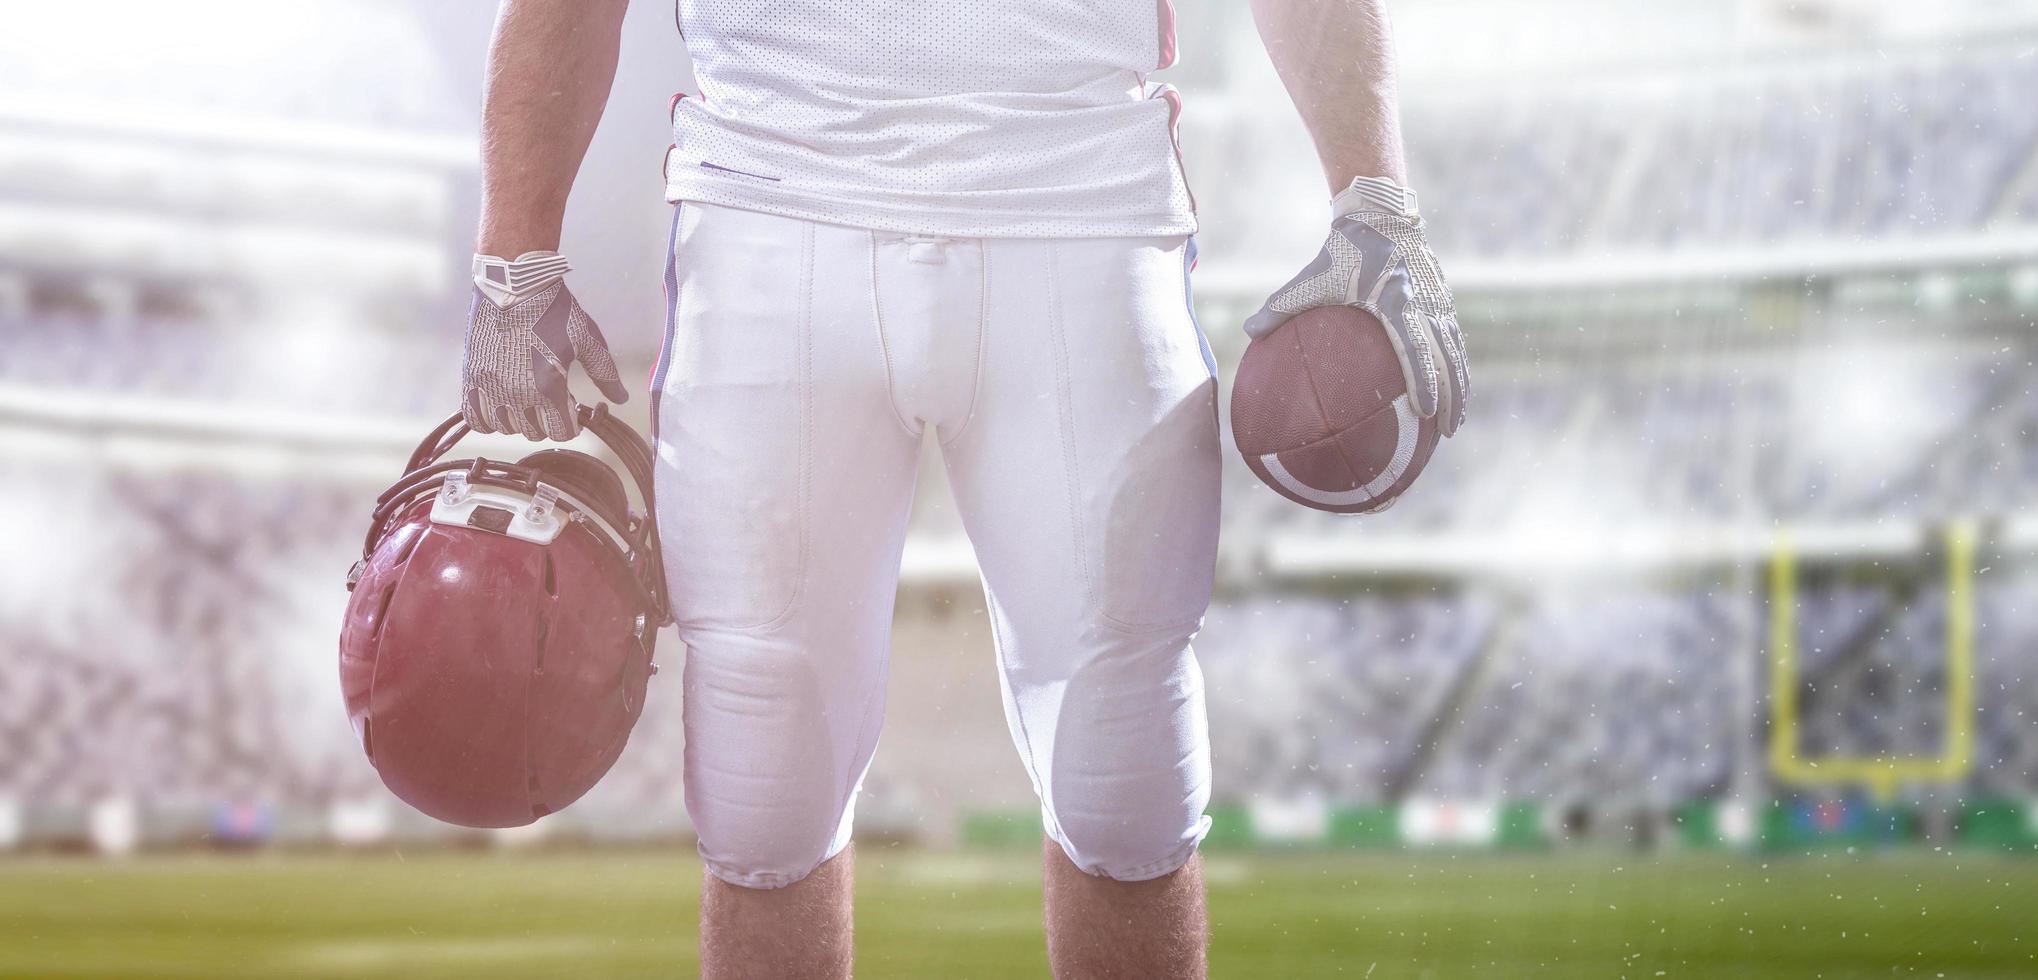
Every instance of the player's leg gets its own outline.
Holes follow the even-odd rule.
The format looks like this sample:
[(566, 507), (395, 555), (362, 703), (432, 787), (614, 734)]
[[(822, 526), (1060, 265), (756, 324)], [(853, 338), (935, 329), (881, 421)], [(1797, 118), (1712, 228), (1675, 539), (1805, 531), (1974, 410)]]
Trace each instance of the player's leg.
[(853, 958), (852, 892), (854, 846), (832, 857), (802, 879), (780, 888), (766, 889), (735, 886), (704, 871), (700, 913), (702, 977), (713, 980), (833, 980), (850, 977)]
[(685, 797), (705, 861), (702, 968), (707, 977), (847, 977), (850, 945), (848, 843), (854, 794), (872, 755), (882, 716), (888, 629), (919, 444), (893, 421), (872, 311), (867, 234), (793, 219), (689, 204), (682, 207), (670, 284), (676, 314), (658, 385), (658, 515), (680, 638), (685, 644)]
[(1043, 840), (1043, 889), (1047, 907), (1051, 969), (1057, 977), (1102, 980), (1109, 978), (1195, 978), (1206, 974), (1207, 925), (1200, 857), (1194, 856), (1176, 872), (1145, 881), (1119, 881), (1081, 872), (1052, 838)]
[[(1189, 645), (1210, 597), (1216, 548), (1219, 466), (1215, 384), (1186, 297), (1187, 243), (1178, 238), (987, 242), (985, 351), (974, 413), (943, 445), (958, 504), (983, 569), (1010, 726), (1041, 800), (1047, 835), (1067, 865), (1048, 862), (1048, 943), (1058, 976), (1200, 976), (1203, 927), (1194, 851), (1206, 828), (1209, 770), (1201, 675)], [(1099, 944), (1098, 921), (1107, 919), (1118, 929), (1158, 938), (1154, 944)]]

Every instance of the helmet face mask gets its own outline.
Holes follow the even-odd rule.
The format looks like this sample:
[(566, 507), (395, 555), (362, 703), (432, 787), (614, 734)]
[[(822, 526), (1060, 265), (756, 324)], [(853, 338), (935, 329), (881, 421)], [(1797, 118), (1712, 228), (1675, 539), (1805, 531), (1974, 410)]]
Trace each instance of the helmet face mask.
[(582, 422), (621, 458), (646, 505), (634, 513), (613, 467), (589, 455), (562, 449), (542, 450), (513, 465), (479, 458), (439, 462), (467, 430), (457, 415), (426, 437), (404, 476), (379, 499), (362, 560), (349, 574), (350, 600), (341, 636), (340, 671), (349, 718), (385, 785), (412, 806), (443, 821), (474, 827), (519, 827), (582, 796), (613, 765), (643, 707), (657, 627), (670, 621), (649, 501), (650, 455), (641, 438), (601, 408), (582, 409)]

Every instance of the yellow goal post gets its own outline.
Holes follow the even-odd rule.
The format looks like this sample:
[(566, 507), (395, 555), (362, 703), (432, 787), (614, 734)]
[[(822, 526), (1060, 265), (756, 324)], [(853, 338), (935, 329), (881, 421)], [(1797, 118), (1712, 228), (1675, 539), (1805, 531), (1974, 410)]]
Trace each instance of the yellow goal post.
[(1799, 754), (1799, 689), (1796, 610), (1798, 556), (1787, 533), (1777, 536), (1769, 565), (1770, 616), (1770, 768), (1778, 782), (1799, 787), (1865, 785), (1879, 802), (1889, 802), (1902, 784), (1910, 782), (1952, 783), (1964, 777), (1972, 768), (1975, 736), (1974, 565), (1979, 530), (1971, 519), (1950, 522), (1944, 531), (1946, 596), (1944, 709), (1946, 735), (1938, 755), (1828, 756), (1814, 758)]

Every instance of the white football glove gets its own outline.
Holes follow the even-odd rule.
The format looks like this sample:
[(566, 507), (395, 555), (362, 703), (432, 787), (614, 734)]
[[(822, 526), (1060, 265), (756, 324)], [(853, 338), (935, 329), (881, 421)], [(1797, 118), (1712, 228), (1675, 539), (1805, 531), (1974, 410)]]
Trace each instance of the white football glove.
[(531, 440), (568, 440), (578, 434), (577, 404), (568, 389), (567, 370), (578, 360), (604, 397), (621, 404), (628, 396), (600, 330), (562, 282), (569, 265), (555, 251), (528, 252), (512, 261), (485, 255), (475, 255), (473, 295), (462, 372), (464, 419), (477, 432), (521, 433)]
[(1422, 418), (1436, 418), (1442, 435), (1452, 435), (1463, 421), (1469, 392), (1466, 354), (1451, 294), (1435, 255), (1427, 245), (1414, 193), (1387, 179), (1360, 177), (1334, 199), (1332, 230), (1317, 258), (1273, 295), (1244, 325), (1253, 339), (1269, 334), (1293, 315), (1314, 308), (1345, 304), (1363, 310), (1383, 323), (1398, 354), (1413, 407)]

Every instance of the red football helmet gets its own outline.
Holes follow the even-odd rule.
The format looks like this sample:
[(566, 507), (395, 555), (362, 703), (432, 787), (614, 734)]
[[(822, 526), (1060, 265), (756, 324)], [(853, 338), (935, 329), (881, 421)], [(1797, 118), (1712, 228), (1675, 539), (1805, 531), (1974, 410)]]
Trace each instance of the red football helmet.
[(404, 476), (378, 499), (363, 555), (348, 576), (350, 599), (340, 640), (340, 674), (347, 710), (363, 748), (387, 786), (408, 804), (442, 821), (474, 827), (519, 827), (570, 804), (592, 787), (617, 759), (642, 708), (657, 629), (670, 621), (651, 507), (652, 455), (642, 438), (601, 407), (579, 409), (580, 421), (622, 461), (646, 506), (636, 515), (614, 468), (593, 456), (565, 449), (539, 450), (512, 464), (480, 458), (440, 461), (469, 430), (457, 413), (430, 433), (412, 456)]

